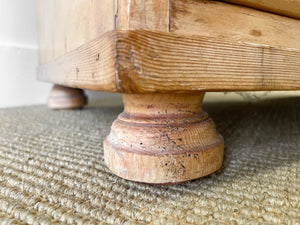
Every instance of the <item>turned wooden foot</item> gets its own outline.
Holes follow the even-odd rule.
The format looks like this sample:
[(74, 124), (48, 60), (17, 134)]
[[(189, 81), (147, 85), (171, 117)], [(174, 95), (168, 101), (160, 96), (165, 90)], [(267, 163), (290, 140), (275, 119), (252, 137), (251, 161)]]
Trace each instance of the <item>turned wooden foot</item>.
[(48, 101), (48, 107), (54, 109), (74, 109), (81, 108), (87, 104), (87, 98), (82, 89), (72, 88), (58, 85), (54, 85), (51, 91)]
[(181, 94), (147, 94), (143, 95), (129, 94), (123, 94), (124, 112), (119, 115), (112, 125), (111, 132), (104, 141), (104, 155), (106, 164), (112, 172), (121, 177), (130, 180), (141, 182), (156, 184), (178, 183), (198, 178), (209, 174), (215, 171), (221, 167), (223, 159), (223, 152), (224, 144), (223, 139), (217, 132), (213, 120), (200, 108), (205, 93), (201, 93), (197, 95)]

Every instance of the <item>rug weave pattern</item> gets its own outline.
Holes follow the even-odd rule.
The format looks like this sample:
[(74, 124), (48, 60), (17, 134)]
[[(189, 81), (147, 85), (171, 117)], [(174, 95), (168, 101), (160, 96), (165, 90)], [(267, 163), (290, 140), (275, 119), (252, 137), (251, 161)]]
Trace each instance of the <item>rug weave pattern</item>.
[(122, 109), (121, 107), (90, 107), (77, 111), (52, 111), (43, 106), (17, 108), (0, 110), (0, 224), (170, 224), (300, 224), (300, 99), (284, 99), (252, 104), (210, 104), (205, 107), (216, 123), (218, 130), (225, 138), (225, 159), (223, 167), (212, 175), (179, 185), (157, 186), (131, 182), (116, 177), (104, 166), (102, 140), (109, 132), (111, 123)]

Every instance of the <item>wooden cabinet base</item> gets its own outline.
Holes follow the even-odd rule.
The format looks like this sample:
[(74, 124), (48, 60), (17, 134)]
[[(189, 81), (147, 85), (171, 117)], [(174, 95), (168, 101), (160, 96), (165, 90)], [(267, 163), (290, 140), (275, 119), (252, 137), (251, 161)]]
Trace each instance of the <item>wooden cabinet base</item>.
[(123, 94), (124, 110), (113, 123), (110, 134), (104, 141), (104, 156), (106, 164), (112, 172), (121, 177), (130, 180), (147, 183), (158, 184), (178, 183), (198, 178), (209, 174), (220, 168), (222, 164), (224, 144), (223, 139), (217, 132), (213, 121), (201, 108), (204, 92), (196, 95), (186, 94), (146, 94), (142, 95), (134, 94)]
[(59, 85), (54, 85), (51, 91), (48, 101), (48, 107), (54, 109), (74, 109), (81, 108), (87, 104), (87, 98), (84, 93), (83, 89), (72, 88)]

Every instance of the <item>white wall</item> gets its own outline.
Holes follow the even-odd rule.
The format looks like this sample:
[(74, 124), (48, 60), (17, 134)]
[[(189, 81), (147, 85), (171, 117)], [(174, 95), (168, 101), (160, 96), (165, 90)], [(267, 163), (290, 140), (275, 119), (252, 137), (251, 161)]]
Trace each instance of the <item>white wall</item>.
[(36, 69), (38, 65), (37, 23), (36, 12), (36, 0), (0, 0), (0, 108), (6, 107), (39, 104), (45, 104), (51, 87), (51, 84), (36, 81)]

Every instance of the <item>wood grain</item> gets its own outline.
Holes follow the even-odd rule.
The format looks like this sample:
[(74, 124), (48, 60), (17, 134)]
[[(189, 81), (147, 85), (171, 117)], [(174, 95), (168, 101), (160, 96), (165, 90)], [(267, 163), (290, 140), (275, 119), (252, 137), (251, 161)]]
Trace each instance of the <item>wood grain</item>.
[(169, 31), (169, 0), (153, 0), (149, 1), (135, 0), (71, 0), (37, 0), (38, 25), (39, 37), (39, 53), (40, 65), (49, 62), (59, 57), (100, 36), (106, 32), (116, 29), (146, 29), (164, 31)]
[(300, 0), (222, 0), (224, 1), (236, 4), (252, 7), (256, 9), (268, 11), (274, 13), (280, 14), (280, 15), (292, 17), (298, 19), (300, 19)]
[[(123, 30), (110, 32), (102, 37), (91, 42), (53, 62), (40, 67), (39, 76), (41, 80), (56, 82), (70, 86), (93, 90), (129, 93), (181, 92), (214, 91), (247, 91), (270, 90), (295, 90), (300, 89), (300, 50), (238, 42), (227, 42), (217, 39), (191, 35), (187, 36), (164, 32), (138, 31), (130, 31)], [(100, 50), (100, 56), (97, 62), (96, 57)]]
[[(249, 42), (254, 43), (293, 48), (299, 48), (300, 25), (299, 20), (292, 19), (243, 7), (215, 1), (183, 0), (151, 0), (147, 1), (137, 0), (117, 0), (113, 1), (109, 0), (96, 1), (90, 0), (37, 0), (38, 23), (39, 37), (39, 47), (40, 65), (49, 62), (59, 57), (100, 36), (104, 33), (116, 29), (128, 29), (132, 30), (145, 29), (154, 31), (173, 32), (184, 34), (194, 34), (235, 41)], [(297, 12), (297, 4), (299, 4), (299, 0), (284, 0), (287, 7), (293, 7)], [(261, 4), (271, 4), (271, 1), (264, 0)], [(242, 1), (245, 2), (255, 2), (255, 0)]]
[(41, 64), (49, 62), (82, 45), (98, 37), (104, 33), (115, 28), (115, 8), (114, 1), (110, 0), (50, 0), (37, 0), (38, 25), (39, 43), (39, 55)]
[(169, 0), (152, 0), (148, 1), (140, 0), (117, 0), (116, 27), (118, 29), (146, 29), (154, 31), (169, 31)]
[(44, 81), (52, 82), (54, 83), (71, 87), (86, 89), (116, 92), (115, 65), (115, 61), (114, 57), (115, 53), (114, 42), (116, 40), (115, 36), (115, 32), (108, 32), (100, 37), (74, 50), (67, 53), (63, 56), (46, 64), (39, 66), (38, 71), (38, 79)]
[(171, 0), (171, 8), (170, 31), (181, 34), (187, 34), (198, 35), (238, 42), (246, 42), (269, 45), (271, 46), (293, 48), (300, 49), (300, 20), (290, 18), (249, 8), (216, 1), (182, 0)]
[(161, 94), (139, 95), (123, 94), (124, 110), (114, 122), (112, 126), (110, 135), (104, 140), (104, 156), (106, 165), (117, 175), (123, 178), (140, 182), (161, 184), (162, 183), (176, 183), (198, 178), (204, 176), (213, 172), (220, 168), (223, 160), (223, 139), (217, 132), (213, 121), (206, 113), (202, 111), (201, 105), (204, 93), (200, 93), (196, 95), (180, 94)]

